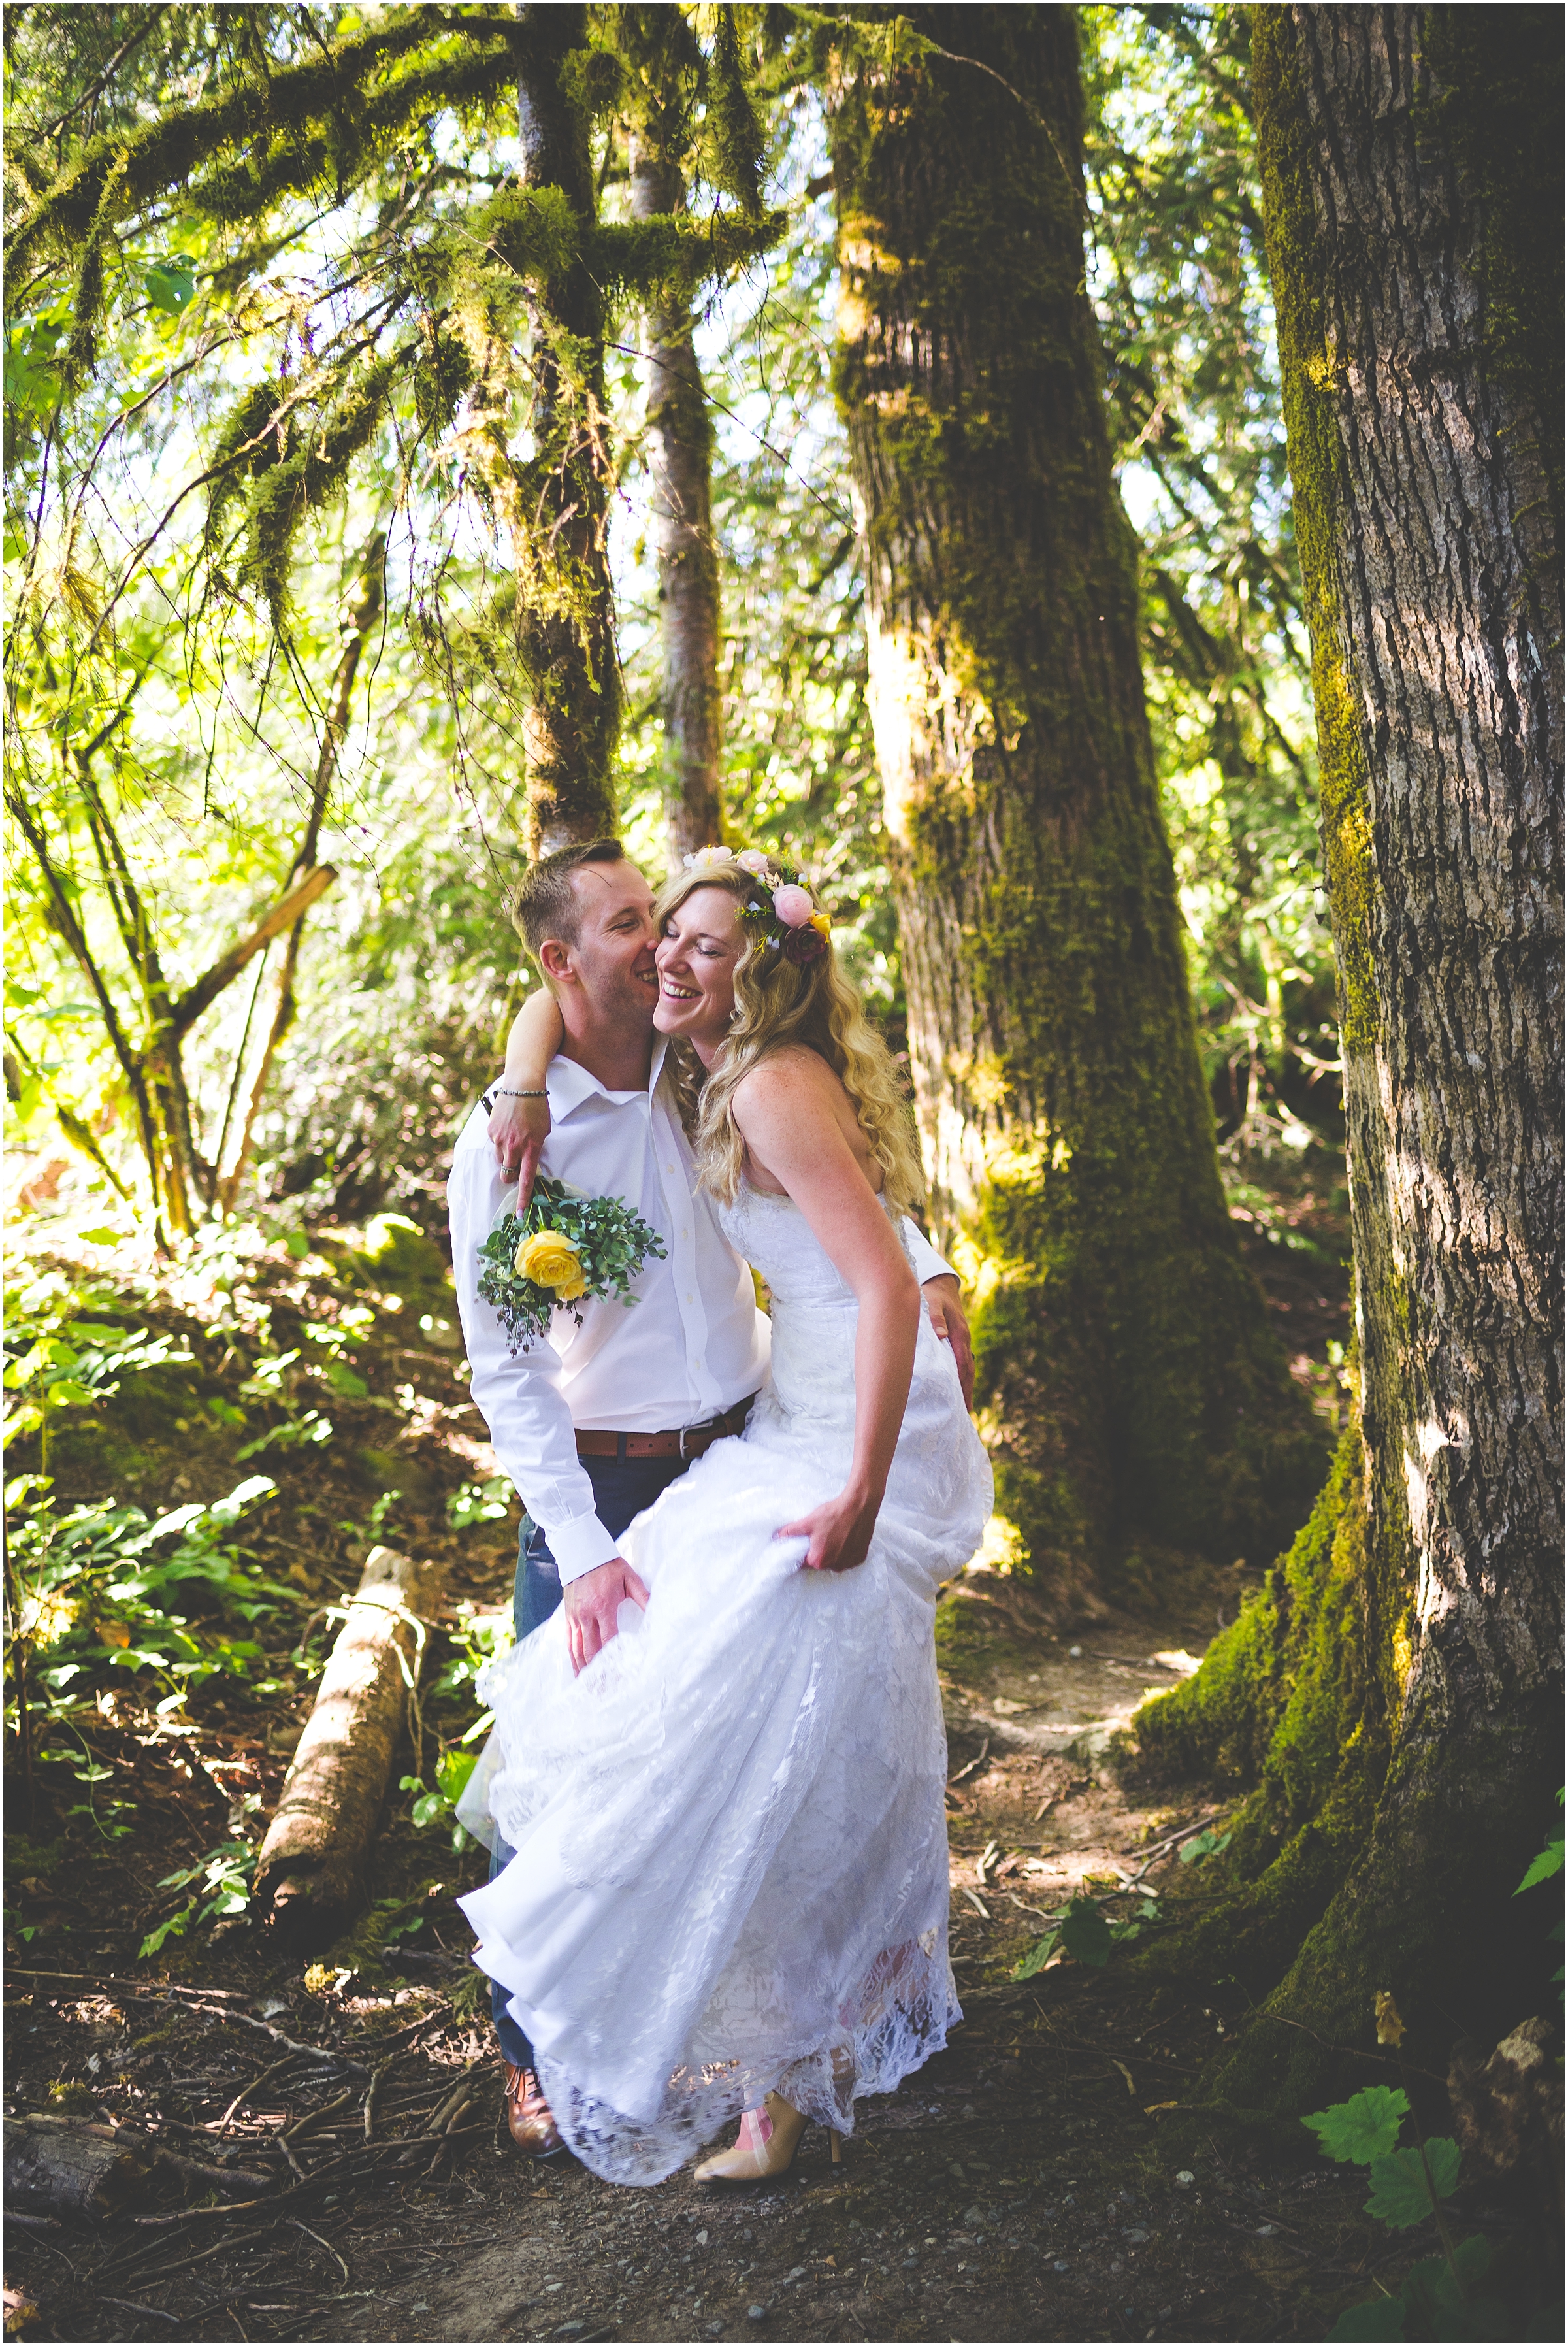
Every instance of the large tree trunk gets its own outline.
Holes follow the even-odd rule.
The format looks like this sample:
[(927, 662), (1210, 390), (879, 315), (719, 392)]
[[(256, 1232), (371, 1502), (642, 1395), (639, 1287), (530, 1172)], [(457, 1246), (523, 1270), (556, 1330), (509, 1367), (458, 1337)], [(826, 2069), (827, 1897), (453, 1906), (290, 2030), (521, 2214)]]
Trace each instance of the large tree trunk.
[(881, 27), (840, 55), (831, 126), (842, 275), (840, 372), (868, 565), (871, 697), (894, 866), (914, 1082), (936, 1208), (975, 1293), (980, 1403), (998, 1472), (998, 1504), (1033, 1572), (1067, 1604), (1145, 1542), (1265, 1559), (1289, 1533), (1322, 1474), (1323, 1450), (1289, 1384), (1227, 1218), (1196, 1043), (1170, 853), (1157, 793), (1137, 647), (1135, 547), (1112, 479), (1096, 338), (1084, 280), (1081, 97), (1074, 12), (1051, 6), (921, 8), (911, 22), (953, 57), (921, 54)]
[(1390, 1987), (1434, 2053), (1463, 2025), (1487, 2039), (1535, 2008), (1552, 1964), (1543, 1933), (1509, 1898), (1548, 1824), (1561, 1765), (1562, 775), (1561, 592), (1561, 16), (1555, 9), (1257, 8), (1254, 75), (1297, 524), (1315, 661), (1326, 859), (1339, 969), (1357, 1285), (1360, 1422), (1288, 1567), (1188, 1687), (1138, 1721), (1145, 1757), (1187, 1770), (1225, 1757), (1257, 1790), (1243, 1817), (1239, 1892), (1206, 1927), (1211, 1952), (1247, 1950), (1255, 1987), (1300, 1953), (1268, 2005), (1317, 2035), (1259, 2022), (1221, 2073), (1219, 2090), (1239, 2102), (1293, 2101), (1321, 2089), (1319, 2043), (1369, 2045), (1373, 1990)]
[[(622, 706), (608, 554), (606, 418), (604, 410), (604, 298), (590, 271), (580, 260), (546, 285), (539, 308), (533, 431), (536, 454), (528, 471), (533, 504), (524, 526), (546, 551), (550, 576), (543, 593), (524, 603), (520, 640), (529, 694), (526, 721), (528, 851), (535, 856), (616, 829), (613, 762)], [(518, 95), (524, 186), (561, 190), (585, 228), (594, 220), (596, 206), (582, 77), (589, 56), (585, 7), (530, 2), (518, 12), (529, 38)]]
[[(711, 419), (694, 345), (689, 304), (678, 300), (651, 303), (647, 314), (647, 449), (654, 542), (657, 566), (662, 665), (662, 709), (666, 745), (665, 806), (668, 868), (678, 871), (683, 856), (722, 838), (723, 822), (719, 780), (721, 708), (718, 682), (719, 573), (711, 515)], [(679, 166), (642, 139), (632, 162), (632, 209), (638, 220), (686, 209), (686, 194)]]

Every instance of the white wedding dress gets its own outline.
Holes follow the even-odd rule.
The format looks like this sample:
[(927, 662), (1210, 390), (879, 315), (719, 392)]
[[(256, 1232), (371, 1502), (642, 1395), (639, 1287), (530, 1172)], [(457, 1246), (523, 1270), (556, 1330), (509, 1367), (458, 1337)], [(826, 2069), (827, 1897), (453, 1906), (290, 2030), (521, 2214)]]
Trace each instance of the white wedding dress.
[(856, 1301), (791, 1202), (746, 1188), (722, 1216), (728, 1236), (772, 1289), (772, 1370), (743, 1436), (718, 1442), (627, 1529), (621, 1551), (649, 1588), (647, 1614), (623, 1605), (621, 1633), (574, 1679), (559, 1611), (481, 1681), (495, 1728), (457, 1813), (486, 1840), (501, 1834), (517, 1853), (498, 1878), (460, 1902), (479, 1937), (475, 1963), (511, 1991), (511, 2009), (534, 2045), (542, 2087), (568, 2147), (601, 2178), (627, 2184), (658, 2182), (770, 2091), (840, 2132), (851, 2132), (857, 2096), (889, 2091), (940, 2047), (959, 2014), (948, 1957), (944, 1739), (932, 1638), (935, 1594), (977, 1549), (992, 1504), (992, 1472), (965, 1410), (952, 1354), (921, 1315), (911, 1387), (886, 1495), (866, 1563), (841, 1575), (801, 1570), (806, 1542), (775, 1531), (842, 1489), (853, 1446)]

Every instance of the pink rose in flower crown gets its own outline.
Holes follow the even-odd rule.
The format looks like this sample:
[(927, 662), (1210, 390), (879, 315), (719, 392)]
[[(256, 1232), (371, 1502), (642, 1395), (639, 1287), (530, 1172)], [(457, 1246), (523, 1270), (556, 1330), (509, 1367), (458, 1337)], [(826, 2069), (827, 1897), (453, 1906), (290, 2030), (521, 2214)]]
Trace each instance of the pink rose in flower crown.
[(748, 849), (736, 853), (734, 860), (738, 866), (752, 875), (760, 877), (766, 873), (769, 868), (768, 858), (762, 852), (755, 849)]
[(810, 897), (805, 889), (791, 883), (776, 889), (773, 892), (773, 905), (778, 917), (786, 927), (794, 930), (804, 928), (812, 919), (814, 909)]

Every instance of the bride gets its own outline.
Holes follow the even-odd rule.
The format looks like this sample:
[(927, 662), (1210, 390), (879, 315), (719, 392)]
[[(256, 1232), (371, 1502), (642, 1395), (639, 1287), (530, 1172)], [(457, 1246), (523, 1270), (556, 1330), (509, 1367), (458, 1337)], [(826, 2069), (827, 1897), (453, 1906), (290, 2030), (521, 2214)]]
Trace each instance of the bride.
[(479, 1937), (474, 1961), (509, 1993), (563, 2138), (590, 2169), (618, 2183), (657, 2183), (739, 2115), (738, 2142), (697, 2170), (702, 2180), (753, 2181), (788, 2168), (807, 2121), (850, 2133), (859, 2096), (890, 2091), (942, 2045), (959, 2013), (948, 1959), (945, 1751), (932, 1638), (935, 1595), (977, 1548), (992, 1503), (991, 1470), (967, 1416), (953, 1361), (927, 1321), (896, 1220), (921, 1189), (911, 1128), (891, 1060), (835, 963), (825, 914), (758, 853), (708, 850), (660, 892), (657, 1027), (672, 1039), (684, 1117), (728, 1237), (772, 1290), (772, 1369), (742, 1436), (718, 1441), (625, 1535), (621, 1552), (648, 1591), (646, 1611), (624, 1604), (619, 1634), (576, 1674), (562, 1615), (546, 1621), (487, 1675), (495, 1729), (458, 1814), (516, 1851), (503, 1872), (460, 1902)]

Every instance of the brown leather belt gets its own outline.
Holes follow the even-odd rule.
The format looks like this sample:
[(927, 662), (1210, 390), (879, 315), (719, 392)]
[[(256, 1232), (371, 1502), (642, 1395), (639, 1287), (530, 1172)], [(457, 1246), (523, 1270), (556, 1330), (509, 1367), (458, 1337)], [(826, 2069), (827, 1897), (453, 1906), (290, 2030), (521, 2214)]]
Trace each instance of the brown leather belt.
[(578, 1456), (625, 1459), (673, 1458), (696, 1459), (718, 1440), (742, 1432), (756, 1397), (753, 1393), (727, 1413), (698, 1426), (647, 1433), (596, 1429), (578, 1429), (575, 1438)]

